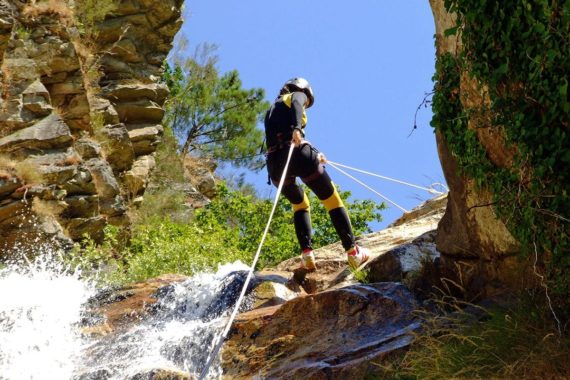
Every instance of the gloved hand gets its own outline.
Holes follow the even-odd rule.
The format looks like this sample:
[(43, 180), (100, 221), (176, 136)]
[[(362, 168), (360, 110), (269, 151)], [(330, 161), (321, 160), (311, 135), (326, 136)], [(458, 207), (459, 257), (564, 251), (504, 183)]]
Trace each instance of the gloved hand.
[(303, 138), (301, 132), (297, 129), (296, 128), (293, 132), (292, 137), (292, 141), (295, 146), (298, 147), (303, 143)]
[(319, 152), (317, 155), (317, 157), (319, 161), (321, 164), (325, 164), (327, 163), (327, 159), (325, 155), (323, 154), (325, 153)]

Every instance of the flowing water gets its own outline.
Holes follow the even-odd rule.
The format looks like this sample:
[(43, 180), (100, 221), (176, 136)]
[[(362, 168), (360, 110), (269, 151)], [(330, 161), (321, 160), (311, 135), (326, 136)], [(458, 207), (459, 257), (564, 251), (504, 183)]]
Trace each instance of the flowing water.
[[(215, 344), (244, 281), (246, 266), (239, 263), (223, 265), (216, 273), (204, 273), (196, 275), (184, 282), (164, 288), (151, 316), (127, 331), (100, 338), (91, 338), (81, 334), (81, 328), (88, 318), (84, 309), (102, 293), (91, 283), (82, 279), (80, 273), (69, 270), (53, 255), (40, 255), (37, 261), (11, 264), (0, 270), (0, 380), (40, 379), (107, 380), (129, 379), (138, 374), (155, 368), (176, 370), (196, 375), (200, 372)], [(214, 361), (208, 378), (218, 378), (221, 373), (219, 361)]]

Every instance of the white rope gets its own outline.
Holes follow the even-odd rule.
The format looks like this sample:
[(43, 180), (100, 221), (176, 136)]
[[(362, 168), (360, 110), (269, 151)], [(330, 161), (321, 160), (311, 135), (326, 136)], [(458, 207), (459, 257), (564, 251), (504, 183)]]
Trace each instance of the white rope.
[(326, 161), (330, 164), (356, 171), (365, 174), (369, 175), (390, 181), (398, 183), (423, 190), (424, 190), (432, 194), (445, 194), (442, 192), (438, 191), (433, 188), (428, 188), (416, 185), (406, 182), (388, 177), (373, 173), (352, 167), (331, 161)]
[(337, 170), (355, 181), (363, 186), (381, 197), (401, 210), (406, 213), (409, 212), (409, 211), (402, 207), (380, 193), (370, 187), (361, 181), (349, 174), (335, 165), (339, 165), (330, 161), (327, 161), (328, 164)]
[(292, 154), (295, 145), (291, 144), (288, 154), (287, 160), (280, 180), (271, 212), (263, 234), (252, 264), (247, 276), (240, 295), (235, 305), (232, 313), (226, 326), (215, 347), (199, 377), (199, 380), (203, 380), (207, 374), (212, 363), (217, 356), (226, 337), (237, 314), (242, 302), (253, 274), (255, 266), (259, 258), (260, 253), (268, 232), (278, 201), (284, 182)]

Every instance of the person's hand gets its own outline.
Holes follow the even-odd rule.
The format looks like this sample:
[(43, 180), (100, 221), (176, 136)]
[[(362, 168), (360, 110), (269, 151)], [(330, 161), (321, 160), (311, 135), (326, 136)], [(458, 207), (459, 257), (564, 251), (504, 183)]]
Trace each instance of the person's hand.
[(325, 155), (323, 154), (325, 153), (319, 152), (317, 156), (318, 159), (321, 164), (325, 164), (327, 163), (327, 159)]
[(297, 129), (296, 128), (293, 132), (292, 139), (293, 144), (297, 147), (298, 147), (302, 144), (303, 140), (303, 138), (301, 132)]

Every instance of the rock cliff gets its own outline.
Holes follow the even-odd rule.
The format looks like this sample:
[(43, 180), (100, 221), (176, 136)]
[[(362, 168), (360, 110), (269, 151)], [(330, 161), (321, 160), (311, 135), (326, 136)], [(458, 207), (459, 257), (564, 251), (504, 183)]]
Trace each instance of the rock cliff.
[(161, 122), (164, 112), (163, 105), (168, 94), (167, 86), (159, 82), (162, 64), (170, 49), (175, 34), (181, 26), (181, 0), (134, 0), (110, 2), (112, 10), (89, 25), (77, 18), (77, 13), (97, 10), (77, 8), (103, 6), (95, 2), (63, 1), (34, 2), (0, 0), (0, 9), (0, 174), (0, 256), (16, 244), (24, 245), (48, 240), (66, 245), (86, 234), (98, 239), (105, 224), (127, 225), (129, 204), (144, 193), (149, 174), (155, 165), (154, 152), (163, 132)]
[[(497, 218), (492, 206), (492, 193), (486, 189), (477, 186), (475, 180), (462, 174), (457, 156), (451, 151), (448, 143), (442, 133), (436, 130), (436, 137), (438, 152), (446, 180), (450, 190), (447, 208), (438, 228), (437, 239), (438, 250), (442, 253), (441, 264), (446, 276), (460, 281), (457, 291), (465, 294), (469, 298), (490, 295), (498, 291), (505, 285), (514, 288), (524, 287), (528, 268), (516, 257), (520, 250), (519, 244), (509, 232), (504, 222)], [(480, 124), (485, 125), (485, 117), (491, 119), (490, 115), (479, 117), (471, 117), (466, 128), (476, 131), (476, 135), (487, 156), (498, 167), (509, 168), (513, 161), (514, 149), (506, 146), (502, 130), (493, 128), (482, 128)], [(459, 34), (446, 35), (445, 31), (456, 26), (456, 16), (447, 12), (443, 0), (430, 0), (436, 28), (436, 53), (439, 58), (448, 53), (456, 57), (462, 50), (462, 43)], [(460, 84), (456, 91), (464, 109), (481, 109), (491, 101), (483, 86), (464, 69), (460, 76)]]

